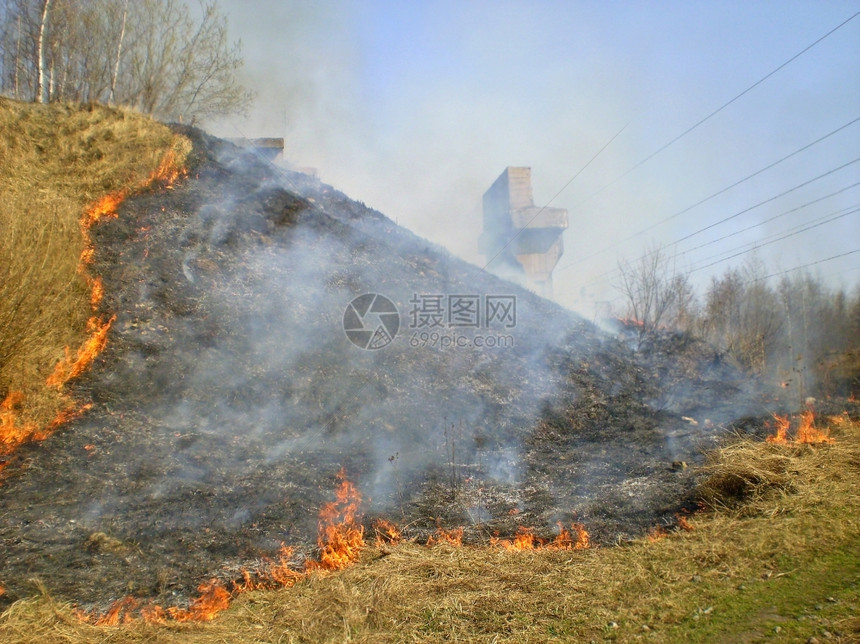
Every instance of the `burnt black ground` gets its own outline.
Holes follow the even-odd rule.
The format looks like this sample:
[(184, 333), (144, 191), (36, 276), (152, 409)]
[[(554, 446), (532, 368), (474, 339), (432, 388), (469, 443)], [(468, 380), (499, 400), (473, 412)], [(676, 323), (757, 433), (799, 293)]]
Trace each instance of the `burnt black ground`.
[[(441, 526), (467, 525), (467, 540), (478, 541), (527, 525), (550, 537), (556, 521), (583, 521), (596, 541), (608, 543), (640, 534), (691, 504), (692, 473), (672, 466), (675, 460), (693, 464), (735, 418), (764, 413), (757, 393), (705, 343), (668, 332), (638, 352), (632, 339), (602, 330), (576, 315), (456, 258), (306, 175), (279, 170), (219, 140), (185, 128), (196, 144), (191, 176), (174, 189), (137, 196), (121, 205), (119, 218), (94, 229), (98, 272), (105, 281), (104, 310), (117, 315), (107, 348), (90, 373), (73, 385), (76, 396), (94, 401), (94, 409), (44, 442), (23, 447), (0, 489), (0, 549), (6, 602), (31, 593), (30, 577), (39, 577), (54, 596), (98, 607), (127, 594), (181, 605), (203, 580), (228, 577), (287, 542), (312, 556), (319, 507), (331, 498), (337, 472), (343, 467), (365, 496), (365, 520), (387, 516), (420, 538)], [(427, 347), (410, 315), (415, 294), (516, 296), (516, 326), (438, 329), (446, 337), (511, 336), (514, 347)], [(382, 293), (396, 303), (401, 329), (392, 344), (372, 352), (351, 345), (342, 328), (346, 304), (362, 293)]]

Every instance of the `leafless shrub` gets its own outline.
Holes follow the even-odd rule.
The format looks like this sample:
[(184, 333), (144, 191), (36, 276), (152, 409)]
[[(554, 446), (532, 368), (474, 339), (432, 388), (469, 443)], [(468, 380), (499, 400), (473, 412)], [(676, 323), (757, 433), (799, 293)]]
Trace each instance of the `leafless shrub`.
[(7, 94), (23, 100), (97, 102), (130, 106), (164, 119), (189, 120), (214, 115), (244, 112), (253, 96), (238, 83), (237, 73), (243, 64), (240, 43), (229, 43), (226, 20), (215, 2), (202, 5), (198, 17), (194, 18), (186, 3), (176, 0), (67, 0), (61, 3), (47, 0), (1, 0), (0, 6), (0, 88)]

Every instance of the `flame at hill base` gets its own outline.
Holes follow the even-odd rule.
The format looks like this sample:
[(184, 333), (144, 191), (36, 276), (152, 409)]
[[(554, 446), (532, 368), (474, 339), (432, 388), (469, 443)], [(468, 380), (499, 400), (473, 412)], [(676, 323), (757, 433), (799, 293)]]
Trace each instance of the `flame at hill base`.
[(87, 329), (90, 335), (73, 356), (70, 347), (65, 348), (65, 358), (58, 362), (53, 372), (46, 381), (46, 386), (61, 389), (68, 381), (81, 375), (104, 349), (107, 343), (107, 336), (111, 326), (116, 318), (115, 314), (106, 321), (96, 317), (92, 317), (88, 320)]
[(0, 454), (9, 451), (19, 444), (27, 440), (36, 433), (37, 427), (32, 423), (21, 422), (17, 416), (18, 410), (24, 399), (24, 393), (17, 391), (12, 391), (0, 404)]
[[(292, 564), (294, 549), (282, 544), (276, 559), (266, 561), (258, 570), (241, 570), (242, 580), (234, 582), (228, 586), (214, 579), (198, 586), (199, 595), (192, 599), (187, 609), (175, 607), (165, 608), (153, 603), (142, 604), (140, 600), (129, 596), (116, 600), (104, 614), (76, 611), (77, 617), (83, 621), (100, 626), (114, 626), (139, 620), (161, 624), (169, 620), (182, 622), (211, 620), (228, 607), (233, 596), (248, 591), (290, 587), (313, 573), (340, 570), (352, 564), (365, 546), (363, 527), (357, 519), (362, 497), (353, 483), (347, 477), (343, 469), (337, 475), (338, 484), (335, 491), (335, 500), (324, 505), (320, 510), (318, 544), (320, 550), (319, 561), (306, 561), (303, 571), (296, 569)], [(386, 523), (390, 529), (396, 531), (394, 525)]]
[(402, 538), (402, 534), (396, 525), (384, 519), (380, 519), (374, 522), (374, 530), (376, 534), (376, 540), (375, 544), (377, 548), (381, 548), (387, 545), (395, 545), (399, 544)]
[[(228, 608), (233, 597), (246, 592), (291, 587), (311, 575), (341, 570), (356, 562), (366, 543), (359, 513), (363, 497), (342, 469), (338, 474), (334, 501), (324, 504), (320, 511), (318, 540), (319, 560), (306, 560), (303, 569), (293, 564), (295, 549), (282, 544), (276, 558), (266, 561), (256, 570), (241, 569), (241, 579), (228, 584), (212, 579), (198, 586), (198, 595), (190, 601), (188, 608), (171, 607), (167, 608), (129, 596), (117, 600), (103, 613), (90, 613), (80, 610), (74, 612), (82, 621), (99, 626), (114, 626), (140, 621), (151, 623), (209, 621)], [(589, 535), (583, 525), (574, 523), (569, 530), (559, 521), (559, 534), (552, 540), (537, 537), (532, 528), (521, 528), (512, 540), (491, 538), (490, 545), (512, 551), (537, 550), (582, 550), (590, 547)], [(395, 524), (385, 519), (379, 519), (373, 523), (377, 547), (398, 545), (402, 540), (402, 534)], [(449, 530), (439, 528), (426, 542), (427, 546), (445, 544), (456, 547), (462, 546), (464, 527)]]

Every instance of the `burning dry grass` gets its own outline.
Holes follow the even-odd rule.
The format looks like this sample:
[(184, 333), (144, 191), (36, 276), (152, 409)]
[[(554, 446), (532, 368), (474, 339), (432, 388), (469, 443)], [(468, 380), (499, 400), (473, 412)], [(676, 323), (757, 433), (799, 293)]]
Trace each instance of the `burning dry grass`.
[[(0, 639), (9, 643), (58, 642), (401, 642), (405, 641), (536, 642), (567, 641), (759, 641), (804, 641), (812, 636), (831, 641), (857, 641), (860, 625), (856, 619), (860, 592), (860, 424), (845, 421), (833, 427), (834, 444), (783, 445), (740, 439), (716, 451), (706, 469), (707, 479), (702, 489), (710, 506), (661, 538), (599, 549), (527, 549), (515, 552), (501, 547), (458, 547), (445, 540), (433, 547), (384, 539), (380, 548), (364, 548), (358, 563), (337, 572), (313, 573), (285, 590), (244, 592), (216, 620), (206, 623), (96, 627), (78, 622), (70, 607), (56, 605), (47, 594), (14, 604), (0, 619)], [(390, 525), (376, 530), (390, 535)]]
[[(829, 434), (829, 430), (819, 431), (813, 427), (814, 417), (810, 410), (802, 413), (795, 439), (788, 439), (786, 433), (790, 423), (788, 417), (777, 417), (776, 432), (763, 443), (751, 439), (738, 437), (709, 455), (709, 462), (702, 468), (709, 475), (700, 488), (701, 500), (706, 506), (744, 516), (766, 513), (772, 515), (782, 512), (782, 502), (791, 499), (787, 507), (796, 509), (799, 503), (810, 504), (821, 503), (821, 494), (828, 494), (828, 483), (841, 476), (839, 472), (833, 472), (821, 462), (832, 453), (841, 452), (832, 445), (836, 442)], [(850, 424), (844, 417), (831, 420), (836, 427)], [(860, 464), (848, 462), (849, 472)]]
[[(106, 197), (115, 205), (132, 189), (146, 185), (166, 158), (181, 163), (191, 144), (174, 136), (167, 127), (130, 111), (98, 107), (82, 108), (61, 104), (31, 105), (0, 98), (0, 250), (0, 402), (5, 402), (0, 417), (0, 456), (29, 436), (38, 438), (60, 414), (70, 413), (70, 403), (59, 390), (65, 380), (81, 373), (103, 345), (110, 319), (93, 315), (101, 296), (101, 283), (85, 269), (86, 259), (92, 255), (87, 234), (93, 213), (105, 214)], [(44, 386), (50, 376), (52, 387)]]

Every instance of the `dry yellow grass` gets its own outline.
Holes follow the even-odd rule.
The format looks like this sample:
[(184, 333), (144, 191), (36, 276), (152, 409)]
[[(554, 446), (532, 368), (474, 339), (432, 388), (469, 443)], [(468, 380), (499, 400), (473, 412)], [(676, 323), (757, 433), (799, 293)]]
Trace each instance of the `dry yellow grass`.
[(67, 346), (76, 349), (85, 339), (87, 319), (92, 315), (89, 288), (78, 267), (84, 243), (79, 222), (87, 207), (104, 195), (129, 187), (139, 187), (171, 147), (179, 144), (185, 154), (189, 146), (178, 141), (167, 127), (134, 112), (97, 106), (84, 107), (61, 104), (35, 105), (0, 98), (0, 402), (11, 392), (23, 392), (23, 407), (16, 409), (19, 424), (29, 421), (43, 427), (66, 405), (57, 391), (43, 387)]
[(78, 623), (68, 605), (58, 605), (46, 594), (15, 603), (0, 619), (0, 640), (11, 643), (62, 642), (220, 643), (225, 642), (556, 642), (622, 641), (687, 642), (803, 641), (813, 636), (838, 642), (857, 641), (860, 625), (856, 618), (860, 596), (860, 424), (844, 422), (832, 429), (837, 442), (833, 445), (793, 447), (741, 440), (717, 451), (708, 467), (713, 478), (704, 487), (707, 497), (715, 500), (726, 472), (749, 473), (772, 484), (752, 484), (743, 500), (717, 504), (691, 518), (694, 529), (621, 546), (581, 551), (508, 552), (498, 548), (403, 545), (382, 551), (368, 548), (361, 562), (339, 573), (315, 575), (289, 589), (241, 594), (214, 622), (163, 626), (140, 624), (100, 628)]
[[(737, 441), (714, 453), (702, 493), (710, 508), (691, 519), (695, 529), (618, 547), (578, 551), (508, 552), (498, 548), (403, 545), (382, 551), (369, 547), (359, 563), (339, 573), (313, 575), (290, 589), (242, 594), (219, 618), (209, 623), (96, 627), (80, 622), (69, 605), (55, 602), (34, 579), (34, 598), (15, 602), (0, 617), (0, 641), (8, 644), (118, 642), (461, 642), (700, 641), (733, 642), (768, 640), (792, 642), (831, 633), (830, 641), (856, 641), (860, 626), (856, 619), (860, 594), (860, 425), (843, 421), (832, 428), (836, 444), (811, 447)], [(66, 347), (80, 344), (90, 312), (87, 286), (77, 271), (82, 242), (78, 221), (85, 208), (99, 197), (145, 179), (174, 140), (166, 128), (134, 113), (101, 108), (83, 109), (61, 105), (34, 106), (0, 100), (0, 400), (8, 391), (24, 390), (32, 420), (49, 421), (59, 403), (42, 385)]]

